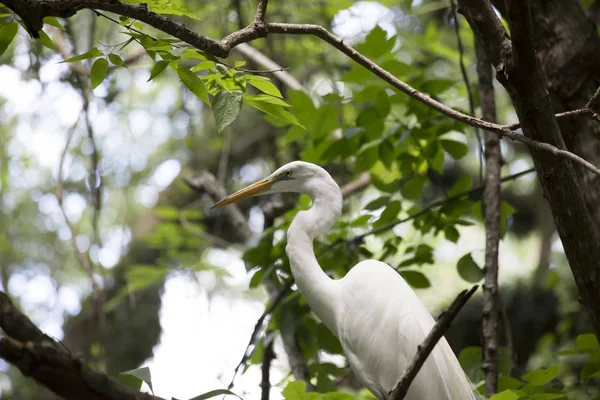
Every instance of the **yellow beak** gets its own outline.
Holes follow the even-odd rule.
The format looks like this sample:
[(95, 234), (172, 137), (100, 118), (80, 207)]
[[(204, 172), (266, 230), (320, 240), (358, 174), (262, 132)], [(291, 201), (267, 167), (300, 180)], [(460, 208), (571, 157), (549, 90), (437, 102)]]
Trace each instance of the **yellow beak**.
[(226, 197), (215, 204), (210, 208), (211, 210), (222, 207), (240, 200), (258, 195), (265, 192), (269, 190), (273, 183), (273, 180), (270, 178), (266, 178), (259, 181)]

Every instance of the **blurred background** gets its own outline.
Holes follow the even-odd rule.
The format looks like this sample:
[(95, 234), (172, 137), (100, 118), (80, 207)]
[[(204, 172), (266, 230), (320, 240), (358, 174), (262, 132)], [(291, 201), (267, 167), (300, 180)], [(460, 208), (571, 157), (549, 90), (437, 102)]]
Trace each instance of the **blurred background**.
[[(295, 288), (284, 292), (291, 279), (285, 253), (285, 230), (297, 210), (310, 206), (310, 199), (291, 195), (250, 199), (239, 204), (245, 225), (240, 228), (224, 210), (208, 211), (220, 191), (230, 192), (265, 176), (282, 164), (300, 158), (326, 167), (340, 185), (364, 182), (347, 197), (343, 217), (316, 246), (323, 268), (340, 277), (360, 259), (379, 258), (400, 270), (435, 316), (463, 289), (480, 280), (485, 248), (479, 191), (359, 242), (353, 238), (411, 215), (438, 200), (481, 186), (481, 150), (474, 129), (452, 121), (397, 93), (326, 44), (313, 37), (273, 35), (233, 52), (226, 62), (246, 61), (245, 70), (269, 70), (255, 52), (284, 68), (283, 74), (261, 73), (279, 88), (305, 130), (245, 106), (236, 121), (218, 135), (212, 112), (186, 88), (169, 68), (149, 81), (154, 62), (138, 44), (119, 48), (128, 39), (123, 26), (87, 10), (60, 24), (66, 28), (44, 27), (55, 49), (32, 40), (22, 28), (0, 60), (0, 281), (4, 292), (46, 333), (62, 341), (72, 352), (111, 376), (141, 366), (149, 366), (156, 396), (186, 398), (229, 385), (242, 359), (232, 390), (248, 399), (260, 398), (263, 359), (274, 351), (270, 377), (272, 399), (282, 398), (281, 391), (290, 380), (304, 379), (321, 391), (360, 389), (347, 367), (338, 342), (312, 314)], [(560, 363), (562, 383), (577, 381), (583, 361), (555, 355), (557, 350), (574, 346), (576, 336), (590, 331), (577, 299), (575, 285), (534, 171), (504, 182), (502, 216), (505, 233), (500, 248), (500, 282), (505, 315), (501, 327), (501, 372), (518, 376), (529, 369)], [(472, 34), (464, 19), (455, 20), (449, 1), (311, 1), (270, 2), (267, 20), (274, 22), (314, 23), (326, 27), (404, 81), (455, 108), (470, 114), (469, 95), (461, 69), (462, 60), (477, 105), (476, 77)], [(219, 38), (250, 23), (254, 13), (255, 1), (218, 2), (175, 0), (172, 6), (197, 17), (173, 15), (204, 36)], [(447, 337), (473, 381), (480, 382), (481, 300), (479, 292), (460, 314)], [(20, 399), (52, 399), (53, 395), (0, 360), (1, 398)], [(106, 80), (93, 91), (89, 83), (91, 62), (61, 63), (64, 59), (95, 48), (120, 55), (127, 67), (111, 66)], [(526, 147), (503, 140), (503, 176), (511, 176), (534, 166)], [(499, 123), (517, 121), (505, 92), (497, 86)], [(261, 327), (254, 343), (246, 348), (258, 319), (283, 290), (282, 300)], [(573, 398), (590, 398), (596, 388), (573, 386)], [(106, 295), (100, 302), (89, 274)], [(590, 15), (596, 15), (599, 7), (587, 4)], [(165, 37), (144, 25), (143, 32)], [(12, 18), (0, 7), (0, 18)]]

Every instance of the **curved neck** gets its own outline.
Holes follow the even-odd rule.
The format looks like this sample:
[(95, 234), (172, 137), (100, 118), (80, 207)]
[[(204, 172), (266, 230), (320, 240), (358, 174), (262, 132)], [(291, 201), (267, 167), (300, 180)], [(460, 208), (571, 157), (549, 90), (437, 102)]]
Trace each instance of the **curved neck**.
[(339, 296), (337, 282), (327, 276), (318, 263), (313, 248), (313, 238), (326, 232), (340, 216), (342, 207), (342, 195), (336, 183), (331, 178), (329, 182), (320, 189), (314, 190), (310, 195), (313, 200), (313, 206), (308, 210), (299, 212), (288, 229), (288, 244), (286, 249), (290, 262), (291, 270), (298, 288), (305, 298), (308, 304), (321, 320), (333, 333), (337, 335), (335, 316), (338, 314), (335, 308)]

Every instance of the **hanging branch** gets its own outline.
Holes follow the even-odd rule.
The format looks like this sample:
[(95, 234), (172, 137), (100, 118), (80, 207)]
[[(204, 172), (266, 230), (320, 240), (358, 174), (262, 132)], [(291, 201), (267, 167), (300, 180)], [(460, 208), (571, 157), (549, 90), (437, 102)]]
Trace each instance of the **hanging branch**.
[(421, 345), (418, 347), (417, 352), (410, 364), (403, 374), (394, 390), (389, 393), (388, 398), (391, 400), (401, 400), (405, 397), (412, 382), (439, 340), (441, 339), (458, 313), (478, 288), (477, 284), (470, 289), (462, 291), (445, 311), (443, 311), (438, 320)]
[[(500, 172), (502, 164), (502, 157), (499, 138), (491, 132), (485, 131), (485, 146), (486, 178), (482, 204), (486, 232), (485, 275), (485, 282), (483, 288), (483, 317), (482, 321), (483, 343), (483, 358), (482, 367), (485, 378), (485, 395), (489, 397), (497, 391), (498, 373), (498, 334), (497, 330), (499, 309), (498, 298), (498, 254), (500, 235), (500, 209), (501, 203)], [(479, 40), (475, 37), (475, 46), (477, 61), (477, 69), (480, 97), (480, 104), (483, 119), (492, 122), (496, 122), (496, 108), (491, 65)]]

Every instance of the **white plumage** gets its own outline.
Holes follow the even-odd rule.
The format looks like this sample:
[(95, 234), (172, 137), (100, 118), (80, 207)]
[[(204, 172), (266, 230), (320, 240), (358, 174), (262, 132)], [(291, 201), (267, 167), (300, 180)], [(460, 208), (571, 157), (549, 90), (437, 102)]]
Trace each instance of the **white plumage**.
[[(422, 342), (434, 325), (434, 320), (418, 297), (399, 274), (387, 264), (374, 260), (362, 261), (352, 268), (344, 278), (337, 280), (329, 278), (320, 267), (314, 254), (313, 239), (326, 232), (341, 215), (342, 207), (342, 196), (338, 185), (324, 169), (313, 164), (295, 161), (280, 168), (268, 177), (223, 199), (212, 207), (220, 207), (244, 198), (261, 194), (279, 192), (295, 192), (309, 195), (313, 203), (309, 210), (299, 212), (288, 229), (288, 243), (286, 248), (296, 285), (314, 312), (339, 339), (351, 367), (361, 383), (380, 399), (385, 399), (394, 388)], [(446, 340), (442, 337), (412, 383), (404, 400), (470, 400), (478, 398)]]

